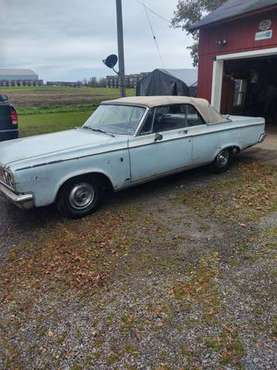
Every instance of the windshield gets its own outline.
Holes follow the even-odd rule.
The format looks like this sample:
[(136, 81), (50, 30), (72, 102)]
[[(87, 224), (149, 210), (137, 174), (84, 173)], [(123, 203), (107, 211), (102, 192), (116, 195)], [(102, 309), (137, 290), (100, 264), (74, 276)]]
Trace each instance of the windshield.
[(96, 131), (122, 135), (134, 135), (139, 124), (145, 112), (145, 108), (132, 106), (114, 105), (100, 105), (96, 110), (85, 123), (84, 127), (92, 129)]

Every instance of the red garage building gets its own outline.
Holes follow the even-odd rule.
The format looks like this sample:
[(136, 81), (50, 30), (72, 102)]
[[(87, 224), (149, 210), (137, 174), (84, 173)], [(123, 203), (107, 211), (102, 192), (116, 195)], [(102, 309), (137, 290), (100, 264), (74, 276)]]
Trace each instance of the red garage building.
[(208, 99), (221, 112), (226, 113), (267, 116), (268, 121), (276, 120), (277, 116), (277, 0), (229, 0), (216, 10), (195, 25), (191, 28), (200, 30), (199, 63), (198, 96)]

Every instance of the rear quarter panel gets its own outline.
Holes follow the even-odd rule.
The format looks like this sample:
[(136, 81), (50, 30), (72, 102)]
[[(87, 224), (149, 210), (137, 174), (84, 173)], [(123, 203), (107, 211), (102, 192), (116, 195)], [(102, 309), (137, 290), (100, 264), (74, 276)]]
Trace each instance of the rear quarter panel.
[(263, 118), (256, 117), (234, 116), (230, 116), (231, 121), (231, 125), (236, 133), (235, 137), (238, 142), (239, 146), (241, 150), (245, 149), (258, 143), (261, 135), (265, 133), (265, 119)]
[(258, 143), (259, 139), (265, 130), (265, 122), (263, 118), (232, 116), (229, 120), (223, 123), (215, 124), (208, 124), (204, 126), (196, 126), (189, 129), (189, 135), (191, 135), (193, 142), (192, 162), (193, 166), (211, 163), (215, 158), (219, 152), (225, 148), (232, 147), (237, 147), (242, 150)]

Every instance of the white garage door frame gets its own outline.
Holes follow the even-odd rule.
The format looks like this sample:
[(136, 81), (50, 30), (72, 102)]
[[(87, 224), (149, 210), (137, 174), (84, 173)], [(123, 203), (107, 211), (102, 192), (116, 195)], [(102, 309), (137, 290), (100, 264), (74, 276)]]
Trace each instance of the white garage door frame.
[(221, 107), (222, 89), (223, 78), (224, 68), (224, 61), (233, 60), (245, 59), (262, 57), (271, 56), (277, 55), (277, 48), (271, 48), (267, 49), (262, 49), (251, 51), (235, 53), (215, 56), (216, 57), (213, 63), (213, 73), (212, 84), (211, 103), (215, 108), (216, 110), (220, 111)]

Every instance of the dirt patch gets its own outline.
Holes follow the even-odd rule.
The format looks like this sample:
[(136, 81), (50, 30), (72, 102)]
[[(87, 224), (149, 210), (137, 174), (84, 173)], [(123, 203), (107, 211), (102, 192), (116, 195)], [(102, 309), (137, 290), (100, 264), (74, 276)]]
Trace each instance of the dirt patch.
[[(40, 107), (63, 106), (73, 106), (85, 104), (97, 105), (102, 101), (119, 97), (119, 89), (91, 88), (79, 88), (45, 87), (36, 87), (38, 88), (26, 89), (16, 89), (12, 90), (10, 89), (5, 93), (8, 97), (10, 102), (18, 108), (31, 107)], [(130, 88), (126, 93), (133, 95), (134, 91)]]
[[(99, 104), (103, 100), (104, 96), (100, 94), (100, 95), (81, 94), (77, 92), (75, 93), (62, 93), (48, 92), (47, 94), (43, 94), (35, 93), (34, 94), (10, 93), (8, 95), (11, 103), (18, 107), (41, 107), (57, 105), (61, 105), (92, 104), (92, 105)], [(116, 93), (114, 97), (118, 97)]]

